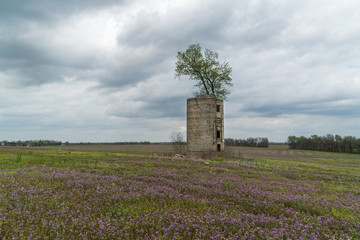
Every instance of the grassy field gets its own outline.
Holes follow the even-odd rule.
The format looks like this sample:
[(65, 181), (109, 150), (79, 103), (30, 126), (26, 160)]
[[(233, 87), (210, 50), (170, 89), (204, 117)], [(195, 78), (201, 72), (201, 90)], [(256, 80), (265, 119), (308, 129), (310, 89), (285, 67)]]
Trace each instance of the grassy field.
[(187, 159), (171, 159), (171, 146), (167, 145), (100, 146), (82, 145), (57, 149), (0, 148), (0, 239), (7, 239), (360, 239), (360, 155), (290, 150), (283, 146), (272, 146), (267, 149), (236, 147), (229, 147), (228, 157), (211, 160)]

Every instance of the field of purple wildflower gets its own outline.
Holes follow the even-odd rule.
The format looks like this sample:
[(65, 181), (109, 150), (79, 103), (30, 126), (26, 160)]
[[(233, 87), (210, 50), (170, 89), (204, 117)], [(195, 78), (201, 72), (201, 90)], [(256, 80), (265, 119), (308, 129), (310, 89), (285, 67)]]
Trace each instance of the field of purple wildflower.
[(10, 149), (0, 148), (0, 239), (7, 239), (360, 239), (360, 155), (348, 154), (322, 153), (281, 149), (257, 149), (258, 154), (252, 153), (246, 148), (237, 148), (240, 152), (237, 157), (208, 160), (174, 159), (169, 157), (145, 155), (135, 153), (124, 153), (89, 151), (76, 151), (53, 149)]

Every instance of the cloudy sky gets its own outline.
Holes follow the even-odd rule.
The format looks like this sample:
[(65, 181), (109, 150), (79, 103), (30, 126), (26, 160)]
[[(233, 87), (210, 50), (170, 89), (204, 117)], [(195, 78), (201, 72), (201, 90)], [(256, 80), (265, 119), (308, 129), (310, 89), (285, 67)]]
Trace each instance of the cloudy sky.
[(270, 141), (285, 142), (289, 135), (335, 134), (360, 137), (360, 2), (356, 0), (206, 0), (130, 0), (61, 0), (0, 0), (0, 140), (48, 139), (73, 142), (154, 141), (169, 141), (171, 131), (184, 131), (186, 124), (186, 99), (193, 96), (193, 82), (185, 78), (181, 80), (174, 79), (174, 73), (177, 51), (184, 51), (188, 45), (195, 43), (219, 53), (220, 61), (227, 61), (233, 69), (233, 83), (232, 92), (225, 104), (225, 136), (235, 138), (268, 137)]

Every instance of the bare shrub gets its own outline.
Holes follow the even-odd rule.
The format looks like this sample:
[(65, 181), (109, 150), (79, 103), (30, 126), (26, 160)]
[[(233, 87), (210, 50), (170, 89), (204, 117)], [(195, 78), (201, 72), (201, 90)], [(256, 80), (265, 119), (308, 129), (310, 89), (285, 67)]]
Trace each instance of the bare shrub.
[(179, 132), (173, 132), (170, 137), (171, 137), (171, 141), (173, 145), (175, 153), (178, 154), (185, 154), (186, 150), (186, 147), (184, 139), (183, 133), (178, 131)]

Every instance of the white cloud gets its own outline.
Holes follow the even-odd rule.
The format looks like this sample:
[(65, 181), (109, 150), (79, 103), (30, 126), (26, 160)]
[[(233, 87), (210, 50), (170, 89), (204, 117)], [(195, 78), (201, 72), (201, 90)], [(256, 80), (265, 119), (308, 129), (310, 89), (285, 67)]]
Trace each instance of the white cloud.
[(184, 130), (186, 114), (186, 98), (191, 97), (193, 82), (186, 79), (179, 81), (174, 79), (176, 52), (184, 50), (190, 43), (199, 43), (204, 47), (219, 52), (221, 60), (227, 60), (232, 67), (234, 85), (229, 101), (225, 103), (226, 115), (226, 135), (239, 138), (260, 136), (269, 137), (270, 141), (285, 141), (288, 135), (327, 134), (360, 135), (356, 122), (358, 118), (360, 77), (359, 43), (360, 35), (358, 28), (360, 4), (355, 0), (331, 1), (320, 0), (310, 1), (262, 0), (226, 1), (210, 0), (205, 4), (201, 1), (160, 0), (156, 1), (80, 1), (76, 3), (66, 0), (59, 3), (44, 1), (34, 9), (32, 0), (20, 5), (14, 2), (5, 2), (0, 11), (0, 107), (1, 119), (0, 138), (8, 139), (53, 138), (72, 141), (132, 141), (136, 140), (167, 141), (171, 132), (178, 129)]

